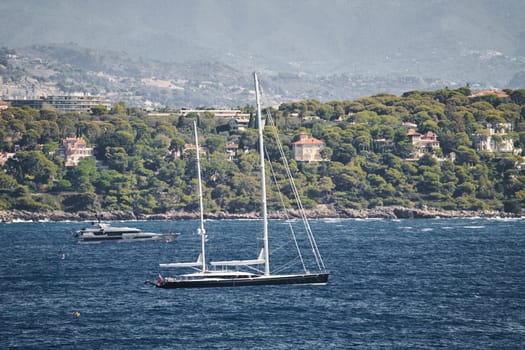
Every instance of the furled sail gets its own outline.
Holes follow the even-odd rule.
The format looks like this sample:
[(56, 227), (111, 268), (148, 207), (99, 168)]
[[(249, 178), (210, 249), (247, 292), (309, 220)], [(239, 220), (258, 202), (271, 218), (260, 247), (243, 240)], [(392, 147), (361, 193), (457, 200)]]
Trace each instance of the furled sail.
[(213, 266), (239, 266), (265, 264), (264, 253), (264, 249), (261, 249), (261, 251), (257, 259), (245, 260), (238, 260), (222, 261), (218, 261), (209, 263)]
[(197, 267), (202, 266), (202, 254), (200, 254), (196, 262), (188, 262), (168, 263), (163, 263), (159, 264), (159, 266), (164, 268), (168, 268), (177, 267), (175, 268), (184, 267)]

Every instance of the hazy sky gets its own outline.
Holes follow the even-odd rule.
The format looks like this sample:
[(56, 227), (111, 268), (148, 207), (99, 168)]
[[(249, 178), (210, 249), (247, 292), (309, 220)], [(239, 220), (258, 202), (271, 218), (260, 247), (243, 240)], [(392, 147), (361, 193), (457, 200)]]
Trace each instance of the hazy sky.
[(277, 70), (317, 70), (325, 73), (383, 70), (423, 70), (445, 58), (479, 55), (525, 56), (525, 0), (490, 1), (486, 0), (424, 0), (357, 0), (353, 1), (333, 0), (271, 0), (257, 1), (237, 0), (153, 1), (131, 0), (57, 0), (51, 1), (29, 0), (3, 0), (0, 4), (0, 11), (3, 15), (0, 25), (0, 42), (11, 47), (52, 43), (64, 44), (71, 43), (90, 48), (124, 51), (133, 55), (172, 61), (184, 61), (200, 59), (218, 60), (238, 66), (256, 63)]

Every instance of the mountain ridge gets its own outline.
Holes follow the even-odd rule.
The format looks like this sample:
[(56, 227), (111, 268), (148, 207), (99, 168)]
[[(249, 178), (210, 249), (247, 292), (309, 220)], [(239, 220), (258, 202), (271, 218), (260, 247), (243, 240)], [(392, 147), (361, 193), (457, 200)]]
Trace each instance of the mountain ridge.
[(257, 69), (275, 72), (303, 73), (326, 76), (339, 74), (381, 76), (398, 73), (451, 80), (483, 81), (490, 84), (508, 82), (513, 74), (501, 70), (497, 73), (504, 76), (499, 81), (479, 68), (466, 75), (462, 74), (465, 65), (452, 66), (466, 60), (472, 64), (487, 53), (496, 52), (510, 59), (522, 60), (525, 55), (525, 25), (522, 20), (525, 16), (525, 6), (522, 1), (514, 0), (497, 3), (487, 0), (476, 1), (475, 6), (469, 1), (454, 2), (437, 0), (421, 2), (409, 0), (379, 1), (333, 1), (327, 4), (318, 0), (301, 1), (300, 5), (294, 0), (255, 2), (247, 2), (238, 0), (220, 1), (203, 0), (190, 2), (168, 1), (149, 2), (141, 0), (103, 2), (99, 1), (59, 0), (50, 4), (32, 0), (21, 1), (7, 0), (0, 4), (0, 11), (17, 15), (7, 16), (0, 26), (0, 43), (17, 48), (37, 44), (66, 44), (72, 42), (87, 48), (125, 52), (133, 56), (179, 63), (203, 60), (216, 61), (236, 67), (244, 73)]
[[(147, 59), (116, 51), (92, 49), (73, 44), (56, 44), (52, 45), (36, 45), (17, 49), (3, 48), (0, 52), (0, 58), (4, 64), (0, 72), (1, 79), (0, 94), (4, 99), (38, 98), (39, 96), (78, 93), (107, 96), (112, 102), (122, 101), (131, 107), (154, 108), (189, 108), (202, 107), (231, 108), (253, 103), (251, 74), (238, 68), (219, 61), (200, 60), (184, 63)], [(341, 74), (325, 76), (305, 73), (281, 72), (263, 70), (264, 79), (263, 90), (266, 105), (278, 105), (284, 102), (311, 99), (323, 101), (352, 99), (382, 93), (402, 94), (407, 91), (463, 86), (468, 84), (475, 89), (491, 88), (492, 84), (469, 80), (446, 80), (435, 77), (425, 77), (400, 73), (377, 76), (362, 74)], [(493, 68), (496, 75), (509, 60), (497, 56), (484, 58), (485, 66)], [(510, 63), (523, 67), (513, 78), (517, 87), (524, 81), (525, 63), (515, 61)], [(503, 83), (496, 87), (505, 88), (510, 84)]]

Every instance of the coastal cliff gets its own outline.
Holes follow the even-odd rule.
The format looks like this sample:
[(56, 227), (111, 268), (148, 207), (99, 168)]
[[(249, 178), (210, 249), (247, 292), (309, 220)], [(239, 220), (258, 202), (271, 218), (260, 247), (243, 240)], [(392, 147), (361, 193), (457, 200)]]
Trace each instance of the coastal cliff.
[[(407, 208), (395, 206), (391, 207), (379, 207), (371, 209), (345, 209), (339, 210), (323, 207), (315, 209), (306, 210), (306, 214), (310, 219), (333, 218), (357, 218), (364, 219), (371, 218), (394, 219), (441, 218), (466, 218), (470, 217), (503, 218), (516, 218), (525, 217), (525, 213), (516, 214), (497, 211), (486, 211), (442, 210), (427, 208)], [(136, 214), (124, 211), (78, 212), (73, 213), (60, 211), (42, 212), (32, 212), (19, 210), (0, 211), (0, 222), (27, 221), (94, 221), (99, 219), (104, 220), (173, 220), (198, 219), (198, 213), (178, 211), (156, 214)], [(257, 219), (261, 216), (257, 212), (247, 213), (234, 213), (219, 212), (205, 214), (205, 218), (210, 219)], [(269, 218), (276, 219), (297, 218), (301, 216), (298, 211), (290, 210), (287, 217), (284, 212), (269, 213)]]

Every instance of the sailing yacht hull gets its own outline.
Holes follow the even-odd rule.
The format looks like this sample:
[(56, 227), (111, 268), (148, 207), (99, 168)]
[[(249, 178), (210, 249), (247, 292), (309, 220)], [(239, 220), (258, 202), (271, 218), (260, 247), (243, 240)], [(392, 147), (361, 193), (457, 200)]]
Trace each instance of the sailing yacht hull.
[(183, 288), (199, 288), (222, 287), (236, 287), (247, 286), (270, 285), (310, 284), (313, 285), (324, 285), (328, 283), (329, 272), (322, 272), (320, 273), (313, 273), (297, 275), (277, 275), (249, 277), (223, 278), (182, 279), (167, 278), (161, 283), (157, 283), (155, 287), (168, 289)]

